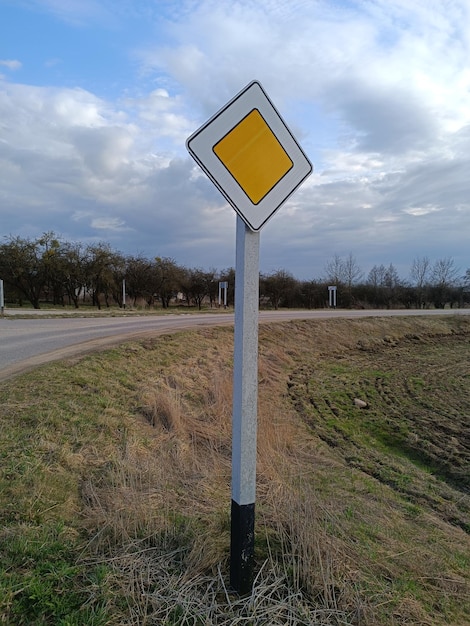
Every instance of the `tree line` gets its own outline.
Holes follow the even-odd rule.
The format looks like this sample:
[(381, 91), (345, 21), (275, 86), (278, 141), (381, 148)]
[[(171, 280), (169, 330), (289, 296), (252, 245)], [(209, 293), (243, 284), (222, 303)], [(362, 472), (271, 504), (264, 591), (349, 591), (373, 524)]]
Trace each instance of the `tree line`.
[[(205, 302), (212, 307), (218, 304), (219, 282), (228, 282), (227, 302), (230, 307), (234, 302), (235, 269), (229, 268), (222, 271), (183, 267), (170, 257), (155, 257), (150, 259), (140, 255), (124, 255), (103, 242), (88, 245), (63, 240), (50, 231), (35, 239), (10, 236), (0, 246), (0, 277), (4, 282), (6, 303), (21, 305), (28, 303), (39, 309), (42, 303), (79, 308), (84, 303), (98, 308), (124, 305), (124, 301), (134, 307), (139, 306), (168, 308), (172, 305), (195, 306), (201, 309)], [(351, 253), (345, 258), (335, 255), (326, 263), (322, 276), (311, 280), (298, 280), (285, 269), (260, 275), (260, 306), (277, 309), (281, 307), (300, 308), (323, 308), (329, 305), (328, 286), (335, 286), (337, 291), (337, 306), (344, 308), (427, 308), (462, 307), (470, 303), (470, 268), (462, 275), (451, 257), (432, 261), (424, 256), (413, 260), (408, 280), (401, 278), (393, 265), (375, 265), (366, 276)]]

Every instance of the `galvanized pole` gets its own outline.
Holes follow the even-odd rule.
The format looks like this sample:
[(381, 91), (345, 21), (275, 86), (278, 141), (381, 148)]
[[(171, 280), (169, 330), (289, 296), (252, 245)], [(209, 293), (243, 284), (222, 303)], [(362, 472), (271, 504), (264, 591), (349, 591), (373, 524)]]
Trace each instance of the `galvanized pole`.
[(0, 315), (4, 316), (4, 283), (2, 279), (0, 279)]
[(231, 540), (230, 583), (232, 588), (242, 594), (250, 593), (253, 583), (254, 561), (256, 469), (258, 376), (258, 325), (259, 303), (259, 233), (249, 229), (241, 218), (237, 215), (236, 250), (235, 310), (235, 333), (233, 387), (232, 460)]

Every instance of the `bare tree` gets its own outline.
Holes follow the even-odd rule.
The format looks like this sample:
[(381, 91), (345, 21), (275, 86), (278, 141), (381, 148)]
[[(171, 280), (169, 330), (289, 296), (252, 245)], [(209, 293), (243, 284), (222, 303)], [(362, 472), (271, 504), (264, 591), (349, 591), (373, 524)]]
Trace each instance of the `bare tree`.
[(431, 275), (433, 301), (436, 308), (444, 308), (447, 302), (452, 301), (451, 290), (456, 284), (458, 280), (459, 270), (455, 265), (454, 260), (450, 257), (439, 259), (433, 264)]
[(23, 298), (30, 302), (35, 309), (40, 309), (40, 298), (48, 279), (47, 263), (48, 255), (48, 248), (45, 244), (49, 241), (47, 234), (35, 240), (16, 237), (9, 237), (5, 243), (0, 246), (0, 267), (7, 284), (17, 291), (21, 302)]
[(465, 288), (469, 289), (470, 287), (470, 268), (468, 269), (467, 269), (465, 274), (463, 277), (463, 281)]
[(144, 256), (128, 256), (126, 260), (125, 276), (126, 282), (126, 291), (133, 303), (135, 307), (138, 300), (144, 300), (148, 303), (152, 300), (154, 289), (154, 267), (152, 262)]
[(272, 307), (277, 310), (283, 301), (288, 302), (291, 298), (297, 284), (297, 282), (290, 273), (284, 270), (278, 270), (269, 275), (266, 275), (261, 277), (260, 293), (268, 299)]
[(382, 264), (379, 266), (375, 264), (368, 274), (367, 282), (371, 287), (377, 288), (383, 285), (385, 280), (386, 270), (385, 266)]
[(383, 285), (385, 289), (387, 308), (391, 308), (396, 303), (397, 299), (397, 293), (399, 289), (402, 285), (402, 282), (394, 265), (391, 263), (386, 269), (384, 277), (384, 283)]
[(394, 265), (392, 263), (387, 267), (382, 264), (379, 266), (375, 265), (369, 273), (367, 282), (373, 289), (374, 300), (375, 306), (380, 306), (384, 305), (388, 308), (397, 303), (397, 294), (400, 287), (402, 287), (402, 282)]
[(368, 274), (367, 283), (372, 289), (372, 295), (375, 307), (379, 307), (383, 305), (384, 301), (383, 286), (385, 282), (385, 278), (387, 271), (385, 266), (382, 264), (379, 266), (375, 264)]
[(156, 257), (155, 260), (158, 277), (158, 284), (157, 291), (163, 308), (166, 309), (169, 307), (171, 299), (176, 297), (180, 287), (180, 283), (183, 278), (185, 271), (184, 269), (177, 265), (176, 261), (169, 257)]
[(87, 259), (85, 247), (80, 243), (65, 242), (61, 247), (60, 251), (61, 263), (61, 270), (63, 278), (63, 287), (66, 295), (75, 308), (79, 308), (79, 298), (86, 282), (86, 276), (85, 269)]
[(335, 254), (325, 265), (325, 269), (326, 279), (330, 284), (338, 286), (344, 285), (346, 283), (345, 274), (344, 262), (339, 255)]
[(199, 268), (190, 269), (186, 268), (182, 268), (181, 276), (179, 286), (185, 297), (189, 307), (193, 302), (201, 311), (203, 300), (208, 294), (208, 287), (207, 276), (203, 269)]
[(92, 304), (101, 310), (101, 306), (100, 295), (104, 296), (106, 307), (109, 307), (109, 298), (112, 294), (114, 277), (113, 270), (118, 253), (114, 252), (109, 244), (104, 242), (101, 242), (87, 247), (87, 260), (85, 268), (87, 279), (87, 286), (92, 294)]
[(325, 267), (326, 277), (332, 284), (341, 285), (345, 285), (349, 287), (358, 282), (363, 276), (363, 272), (353, 254), (350, 252), (348, 256), (344, 259), (335, 254), (331, 260), (326, 263)]
[(439, 284), (448, 286), (452, 286), (458, 280), (459, 269), (455, 265), (454, 259), (450, 257), (439, 259), (434, 263), (432, 270), (432, 280), (433, 284)]
[(431, 263), (428, 257), (416, 257), (413, 261), (410, 273), (411, 278), (416, 288), (417, 308), (425, 308), (427, 300), (426, 294), (427, 294), (431, 271)]
[(346, 306), (352, 306), (352, 287), (363, 277), (363, 272), (353, 254), (350, 252), (348, 256), (344, 259), (335, 254), (333, 258), (325, 265), (326, 277), (329, 282), (339, 287), (345, 287), (346, 295)]
[(361, 280), (363, 276), (363, 272), (356, 260), (351, 251), (344, 261), (343, 266), (347, 285), (349, 289), (355, 284)]

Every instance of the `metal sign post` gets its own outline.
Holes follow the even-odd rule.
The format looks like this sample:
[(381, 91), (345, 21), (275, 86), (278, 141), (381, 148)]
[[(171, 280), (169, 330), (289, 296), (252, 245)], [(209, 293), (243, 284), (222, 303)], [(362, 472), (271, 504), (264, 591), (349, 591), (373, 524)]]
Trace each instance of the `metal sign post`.
[(254, 562), (257, 414), (258, 383), (257, 377), (259, 285), (259, 230), (311, 173), (312, 165), (259, 83), (253, 80), (246, 87), (200, 128), (188, 138), (186, 144), (189, 152), (237, 212), (235, 299), (235, 327), (232, 442), (231, 556), (230, 561), (230, 582), (233, 589), (243, 594), (250, 592), (253, 580)]
[(236, 246), (235, 317), (233, 391), (232, 436), (232, 473), (230, 581), (232, 588), (243, 594), (248, 593), (252, 587), (254, 566), (254, 541), (256, 474), (258, 367), (258, 320), (259, 298), (259, 233), (251, 231), (239, 217), (237, 217)]
[(0, 279), (0, 315), (4, 316), (4, 283), (2, 279)]

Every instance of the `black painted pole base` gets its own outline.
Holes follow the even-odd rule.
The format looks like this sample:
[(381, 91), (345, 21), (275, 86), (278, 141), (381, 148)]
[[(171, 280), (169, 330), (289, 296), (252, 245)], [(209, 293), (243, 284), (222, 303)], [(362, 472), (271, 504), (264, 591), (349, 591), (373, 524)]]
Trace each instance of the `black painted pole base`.
[(254, 575), (254, 544), (255, 504), (240, 505), (233, 500), (231, 502), (231, 536), (230, 559), (230, 585), (232, 589), (242, 595), (251, 593)]

